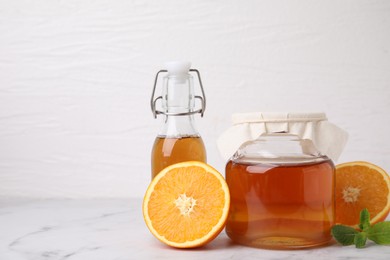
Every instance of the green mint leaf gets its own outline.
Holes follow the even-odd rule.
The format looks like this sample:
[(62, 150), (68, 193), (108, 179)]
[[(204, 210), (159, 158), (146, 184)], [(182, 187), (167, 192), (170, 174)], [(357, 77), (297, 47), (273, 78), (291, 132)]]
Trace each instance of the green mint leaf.
[(336, 241), (341, 244), (345, 246), (346, 245), (351, 245), (355, 244), (354, 239), (355, 239), (355, 235), (359, 233), (358, 231), (351, 227), (342, 225), (334, 225), (331, 230), (331, 232)]
[(377, 223), (372, 226), (367, 230), (367, 234), (368, 238), (376, 243), (381, 245), (385, 245), (390, 244), (390, 221), (385, 221), (387, 222), (381, 222)]
[(365, 244), (366, 244), (367, 236), (365, 232), (360, 232), (356, 234), (354, 238), (354, 243), (357, 249), (358, 248), (364, 248)]
[(370, 215), (367, 209), (365, 207), (360, 213), (360, 221), (359, 228), (364, 231), (366, 231), (369, 227), (370, 229)]

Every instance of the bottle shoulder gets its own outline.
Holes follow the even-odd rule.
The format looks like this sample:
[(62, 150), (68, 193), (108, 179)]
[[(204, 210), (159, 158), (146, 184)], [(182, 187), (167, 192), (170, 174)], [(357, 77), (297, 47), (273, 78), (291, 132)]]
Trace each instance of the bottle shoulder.
[(193, 117), (194, 116), (166, 116), (166, 117), (163, 122), (162, 126), (158, 134), (160, 136), (162, 136), (176, 138), (181, 137), (179, 138), (190, 137), (200, 137), (200, 135), (197, 129), (195, 121)]

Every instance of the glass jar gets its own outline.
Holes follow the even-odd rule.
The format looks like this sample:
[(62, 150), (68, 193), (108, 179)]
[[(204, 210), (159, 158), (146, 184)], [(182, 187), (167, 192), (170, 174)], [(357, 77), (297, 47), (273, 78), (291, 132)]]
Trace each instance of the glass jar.
[(226, 228), (227, 235), (235, 242), (249, 246), (255, 247), (281, 249), (312, 247), (327, 244), (331, 239), (330, 229), (334, 223), (334, 166), (331, 160), (318, 152), (310, 140), (304, 140), (295, 135), (283, 133), (265, 133), (255, 140), (244, 143), (236, 152), (226, 165), (226, 179), (231, 193), (231, 205)]

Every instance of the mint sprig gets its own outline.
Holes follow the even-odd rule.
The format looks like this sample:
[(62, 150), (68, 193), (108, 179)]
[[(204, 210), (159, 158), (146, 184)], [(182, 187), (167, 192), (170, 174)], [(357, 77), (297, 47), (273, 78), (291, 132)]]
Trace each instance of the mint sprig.
[(360, 213), (360, 219), (359, 228), (363, 231), (367, 231), (370, 227), (370, 215), (367, 209), (365, 207)]
[(370, 215), (367, 209), (363, 209), (360, 213), (359, 231), (349, 226), (341, 225), (334, 225), (331, 230), (333, 236), (337, 242), (345, 246), (354, 244), (357, 248), (361, 248), (365, 247), (367, 239), (371, 240), (377, 244), (384, 245), (390, 245), (390, 221), (380, 222), (373, 225), (370, 224)]

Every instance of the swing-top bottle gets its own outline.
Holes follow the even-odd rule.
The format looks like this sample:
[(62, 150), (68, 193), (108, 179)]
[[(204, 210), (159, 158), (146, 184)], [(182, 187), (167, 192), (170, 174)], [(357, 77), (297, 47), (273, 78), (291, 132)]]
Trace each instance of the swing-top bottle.
[[(151, 162), (151, 171), (152, 179), (163, 169), (168, 166), (177, 163), (185, 161), (197, 161), (206, 162), (206, 150), (202, 139), (196, 127), (194, 119), (194, 114), (200, 113), (202, 117), (205, 109), (205, 97), (199, 71), (194, 69), (190, 69), (191, 65), (189, 62), (170, 62), (166, 64), (166, 69), (158, 72), (156, 76), (151, 101), (151, 108), (155, 118), (160, 114), (163, 115), (163, 124), (156, 138), (152, 149)], [(160, 73), (166, 74), (163, 78), (162, 95), (155, 98), (156, 87)], [(193, 78), (190, 72), (197, 75), (202, 95), (195, 95)], [(156, 108), (157, 103), (161, 103), (161, 109)], [(195, 106), (199, 103), (200, 108), (196, 109)]]

